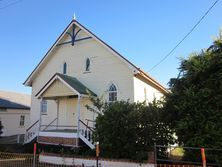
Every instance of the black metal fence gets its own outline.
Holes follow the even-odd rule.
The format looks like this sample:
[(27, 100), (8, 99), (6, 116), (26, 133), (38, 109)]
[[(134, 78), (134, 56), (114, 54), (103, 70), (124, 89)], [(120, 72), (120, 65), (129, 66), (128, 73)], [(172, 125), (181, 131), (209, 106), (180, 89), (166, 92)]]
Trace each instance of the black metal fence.
[(173, 146), (169, 146), (155, 145), (154, 148), (154, 152), (155, 161), (158, 167), (192, 167), (203, 166), (203, 158), (201, 153), (201, 149), (204, 149), (204, 152), (206, 160), (206, 166), (214, 167), (222, 167), (222, 149), (209, 148), (191, 147)]

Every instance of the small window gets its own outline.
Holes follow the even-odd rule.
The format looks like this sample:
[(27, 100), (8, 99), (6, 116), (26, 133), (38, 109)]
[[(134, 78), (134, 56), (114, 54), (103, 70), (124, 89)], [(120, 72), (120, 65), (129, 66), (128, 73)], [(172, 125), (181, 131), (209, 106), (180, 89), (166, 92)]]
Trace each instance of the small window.
[(67, 72), (67, 65), (66, 61), (63, 65), (63, 74), (66, 74)]
[(110, 88), (109, 86), (109, 102), (112, 102), (117, 101), (117, 89), (115, 85), (114, 84), (111, 84)]
[(41, 112), (42, 114), (46, 114), (47, 112), (47, 101), (46, 100), (42, 100), (41, 103)]
[(20, 126), (24, 126), (25, 124), (25, 115), (21, 115), (20, 118)]
[(90, 59), (88, 57), (86, 60), (85, 71), (90, 71)]

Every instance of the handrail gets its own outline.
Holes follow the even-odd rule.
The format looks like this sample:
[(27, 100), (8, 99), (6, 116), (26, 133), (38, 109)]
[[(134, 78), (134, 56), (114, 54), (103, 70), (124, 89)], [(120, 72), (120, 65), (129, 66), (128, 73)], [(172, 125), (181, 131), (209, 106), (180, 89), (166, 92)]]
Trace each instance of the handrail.
[[(43, 131), (47, 129), (52, 123), (58, 119), (58, 117), (57, 117), (47, 125), (43, 130)], [(41, 126), (41, 125), (40, 124), (40, 126)]]
[(80, 120), (79, 120), (83, 125), (91, 131), (94, 132), (94, 130), (82, 121)]
[(93, 122), (97, 122), (94, 120), (86, 119), (86, 121)]
[(76, 127), (78, 126), (65, 125), (41, 125), (42, 128), (42, 126), (55, 127)]
[(33, 126), (39, 122), (39, 120), (37, 120), (37, 121), (33, 123), (30, 127), (26, 129), (26, 132), (28, 132)]

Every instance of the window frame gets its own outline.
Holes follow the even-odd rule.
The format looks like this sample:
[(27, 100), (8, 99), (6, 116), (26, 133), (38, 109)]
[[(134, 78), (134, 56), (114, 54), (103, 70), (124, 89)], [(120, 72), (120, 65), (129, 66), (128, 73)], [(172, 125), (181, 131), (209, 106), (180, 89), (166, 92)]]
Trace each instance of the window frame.
[(91, 61), (89, 57), (87, 57), (85, 61), (85, 66), (84, 71), (87, 73), (91, 72)]
[(25, 115), (20, 115), (20, 119), (19, 124), (20, 127), (24, 127), (25, 125)]
[(67, 73), (67, 63), (65, 61), (63, 64), (63, 74), (66, 75)]
[(40, 102), (41, 112), (42, 115), (47, 115), (48, 109), (48, 104), (47, 100), (43, 100)]
[[(118, 90), (116, 84), (112, 83), (109, 85), (108, 92), (108, 102), (111, 103), (112, 103), (118, 100)], [(114, 90), (110, 90), (113, 89), (114, 88)]]

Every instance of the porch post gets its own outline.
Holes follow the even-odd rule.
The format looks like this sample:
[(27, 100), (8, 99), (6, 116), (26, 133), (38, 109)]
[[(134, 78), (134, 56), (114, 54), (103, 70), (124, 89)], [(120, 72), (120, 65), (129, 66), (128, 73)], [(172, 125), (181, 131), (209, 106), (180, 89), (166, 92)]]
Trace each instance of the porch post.
[(77, 134), (79, 138), (80, 125), (80, 121), (79, 123), (80, 117), (80, 107), (81, 103), (80, 105), (81, 95), (78, 95), (78, 99), (77, 108)]
[(39, 122), (39, 128), (37, 134), (38, 132), (37, 137), (37, 141), (38, 143), (39, 133), (41, 130), (42, 114), (42, 102), (43, 98), (41, 98), (40, 101), (40, 109)]
[(58, 121), (59, 111), (59, 99), (56, 100), (57, 106), (57, 116), (56, 127), (58, 130), (58, 123), (59, 119)]

